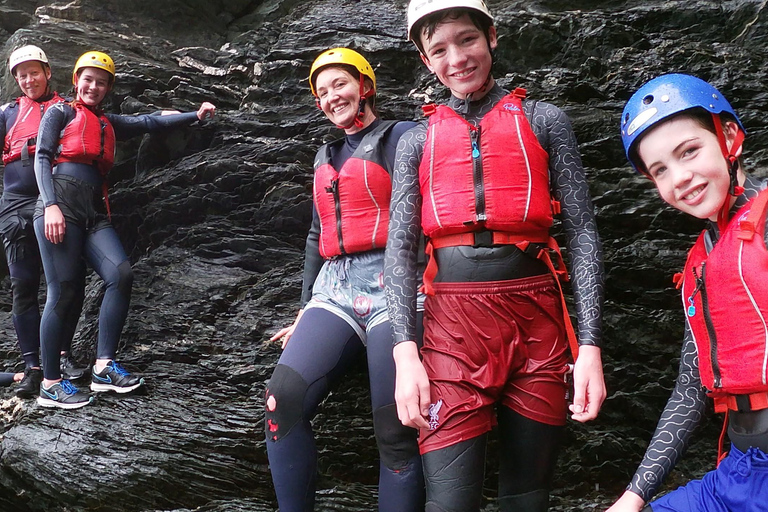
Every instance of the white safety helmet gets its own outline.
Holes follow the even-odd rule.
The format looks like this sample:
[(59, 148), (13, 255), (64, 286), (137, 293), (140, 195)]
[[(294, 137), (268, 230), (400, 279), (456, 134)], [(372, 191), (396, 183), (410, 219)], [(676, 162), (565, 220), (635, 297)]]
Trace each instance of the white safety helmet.
[(15, 67), (22, 63), (30, 61), (38, 61), (46, 66), (50, 65), (48, 59), (44, 51), (39, 47), (32, 45), (27, 45), (14, 50), (11, 54), (8, 60), (8, 68), (11, 74), (13, 75)]
[(412, 41), (416, 42), (416, 37), (412, 32), (414, 25), (423, 18), (433, 13), (443, 10), (459, 8), (471, 9), (478, 11), (484, 15), (493, 23), (493, 18), (486, 5), (485, 1), (481, 0), (411, 0), (408, 7), (407, 16), (407, 23), (408, 39)]

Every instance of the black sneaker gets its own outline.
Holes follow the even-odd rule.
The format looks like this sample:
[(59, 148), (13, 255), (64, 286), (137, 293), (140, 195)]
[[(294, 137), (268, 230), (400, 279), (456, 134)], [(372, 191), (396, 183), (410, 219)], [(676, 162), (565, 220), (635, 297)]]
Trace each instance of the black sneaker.
[(138, 388), (144, 384), (144, 379), (130, 374), (118, 363), (114, 361), (110, 361), (102, 371), (97, 373), (94, 366), (92, 370), (92, 375), (91, 390), (95, 392), (110, 391), (114, 391), (118, 393), (127, 393)]
[(72, 380), (76, 380), (82, 378), (88, 368), (77, 367), (68, 355), (60, 355), (60, 368), (61, 374), (63, 379)]
[(44, 407), (56, 407), (66, 409), (74, 409), (83, 407), (93, 402), (93, 397), (81, 391), (73, 385), (67, 380), (63, 380), (54, 384), (47, 388), (41, 383), (37, 403)]
[(39, 392), (41, 383), (43, 379), (43, 374), (42, 369), (27, 367), (24, 371), (24, 375), (22, 379), (16, 387), (15, 392), (16, 396), (23, 398), (34, 398)]

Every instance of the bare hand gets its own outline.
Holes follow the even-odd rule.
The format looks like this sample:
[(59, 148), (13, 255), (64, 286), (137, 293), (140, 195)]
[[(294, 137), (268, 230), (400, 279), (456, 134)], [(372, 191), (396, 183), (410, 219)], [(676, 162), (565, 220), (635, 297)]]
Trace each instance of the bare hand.
[(62, 243), (66, 229), (66, 225), (64, 217), (58, 205), (53, 204), (45, 208), (44, 215), (44, 231), (46, 239), (55, 244)]
[(629, 491), (625, 491), (623, 494), (606, 512), (640, 512), (645, 504), (641, 497), (633, 492)]
[(281, 347), (284, 350), (297, 325), (303, 313), (303, 309), (298, 312), (296, 319), (290, 326), (284, 328), (279, 331), (269, 339), (270, 343), (282, 338), (282, 342)]
[(216, 107), (212, 103), (204, 102), (199, 108), (197, 112), (197, 116), (199, 120), (203, 121), (212, 119), (214, 116), (216, 111)]
[(601, 348), (582, 344), (579, 348), (579, 354), (574, 366), (574, 401), (569, 407), (574, 421), (585, 422), (596, 418), (603, 402), (606, 397), (606, 390), (604, 381), (601, 357)]
[(397, 407), (398, 417), (403, 425), (415, 428), (428, 428), (427, 420), (430, 402), (430, 390), (428, 377), (419, 356), (416, 342), (408, 341), (395, 345), (393, 352), (396, 368), (395, 398)]

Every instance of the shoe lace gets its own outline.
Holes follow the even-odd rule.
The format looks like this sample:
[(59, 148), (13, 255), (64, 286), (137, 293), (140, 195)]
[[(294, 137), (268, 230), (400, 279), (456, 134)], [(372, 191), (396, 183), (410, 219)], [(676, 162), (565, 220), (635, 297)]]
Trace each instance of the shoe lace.
[(77, 394), (78, 390), (70, 381), (65, 379), (60, 382), (60, 386), (63, 391), (68, 395), (72, 395)]
[(115, 372), (120, 376), (128, 376), (129, 372), (123, 368), (120, 364), (115, 361), (112, 361), (112, 367)]

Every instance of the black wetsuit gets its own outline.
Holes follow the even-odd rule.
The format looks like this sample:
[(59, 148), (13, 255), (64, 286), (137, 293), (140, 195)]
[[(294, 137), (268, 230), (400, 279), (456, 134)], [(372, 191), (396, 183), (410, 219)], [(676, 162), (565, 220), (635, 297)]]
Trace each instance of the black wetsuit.
[[(39, 367), (40, 337), (40, 313), (38, 298), (41, 270), (41, 264), (38, 246), (33, 227), (34, 210), (39, 193), (35, 177), (32, 158), (12, 161), (4, 165), (3, 193), (0, 199), (0, 232), (2, 236), (11, 280), (13, 309), (13, 321), (23, 359), (27, 367)], [(75, 280), (72, 314), (66, 319), (62, 335), (62, 350), (68, 353), (83, 302), (85, 270), (84, 263), (80, 265), (80, 274)], [(16, 122), (20, 111), (18, 101), (0, 107), (0, 140), (4, 141)], [(39, 104), (53, 99), (53, 94), (48, 94), (38, 99)]]
[[(599, 345), (601, 337), (601, 317), (604, 288), (603, 279), (602, 252), (587, 182), (581, 163), (577, 142), (567, 116), (558, 108), (545, 102), (523, 101), (523, 109), (540, 144), (549, 155), (550, 184), (553, 197), (561, 204), (578, 324), (578, 342), (582, 345)], [(418, 284), (416, 269), (422, 200), (419, 181), (419, 167), (423, 154), (428, 124), (423, 123), (405, 134), (400, 140), (394, 176), (389, 238), (385, 258), (385, 286), (396, 343), (415, 339), (416, 291)], [(530, 420), (504, 407), (499, 407), (498, 418), (501, 438), (507, 440), (502, 447), (500, 474), (499, 503), (501, 510), (545, 510), (562, 427), (555, 427)], [(481, 494), (485, 435), (447, 448), (426, 453), (423, 457), (427, 479), (428, 510), (471, 510)], [(439, 270), (434, 282), (478, 282), (510, 280), (548, 273), (545, 263), (511, 245), (487, 247), (458, 246), (438, 249), (435, 254)], [(452, 96), (448, 105), (475, 126), (508, 92), (495, 85), (483, 98), (468, 105), (462, 100)]]
[[(75, 110), (68, 103), (60, 103), (50, 108), (41, 120), (35, 163), (35, 172), (41, 196), (36, 206), (34, 225), (47, 283), (47, 298), (41, 321), (41, 341), (44, 378), (54, 380), (60, 378), (58, 354), (63, 342), (61, 326), (74, 311), (76, 303), (74, 297), (79, 275), (80, 262), (83, 258), (105, 282), (105, 294), (100, 308), (97, 359), (114, 359), (122, 329), (128, 312), (133, 276), (128, 258), (114, 229), (107, 218), (102, 192), (103, 176), (95, 165), (67, 162), (53, 166), (60, 143), (60, 136), (65, 127), (75, 119)], [(161, 116), (155, 115), (128, 116), (105, 114), (113, 127), (117, 141), (145, 133), (167, 130), (175, 127), (186, 126), (198, 121), (196, 112)], [(57, 203), (65, 218), (66, 230), (62, 243), (54, 244), (44, 237), (44, 208)]]
[[(374, 429), (380, 455), (379, 510), (393, 512), (415, 512), (423, 510), (424, 486), (415, 430), (404, 426), (398, 421), (394, 399), (394, 362), (392, 358), (392, 338), (390, 322), (384, 320), (363, 330), (360, 326), (353, 327), (346, 307), (335, 306), (333, 299), (324, 298), (315, 306), (306, 308), (282, 354), (267, 387), (266, 435), (271, 472), (281, 512), (305, 512), (314, 510), (317, 463), (317, 454), (311, 422), (318, 406), (334, 386), (345, 376), (356, 359), (365, 351), (368, 362)], [(384, 251), (380, 249), (341, 256), (329, 261), (324, 260), (319, 251), (320, 219), (313, 211), (313, 220), (306, 244), (301, 307), (305, 308), (313, 295), (313, 288), (325, 265), (339, 263), (339, 281), (349, 281), (347, 267), (354, 267), (358, 260), (381, 264)], [(342, 144), (331, 144), (331, 163), (338, 171), (353, 154), (367, 134), (382, 123), (378, 120), (360, 132), (346, 136)], [(404, 132), (415, 125), (411, 122), (400, 122), (382, 140), (385, 161), (382, 166), (389, 172), (393, 166), (397, 141)], [(371, 272), (371, 277), (377, 277), (380, 272), (366, 266)], [(374, 293), (381, 296), (381, 290), (379, 286)]]
[[(686, 321), (678, 375), (672, 393), (660, 418), (654, 435), (646, 451), (645, 456), (627, 488), (647, 501), (652, 498), (684, 452), (695, 428), (701, 422), (706, 406), (707, 394), (701, 383), (698, 365), (697, 347), (690, 328)], [(768, 408), (754, 412), (744, 412), (730, 411), (729, 416), (728, 434), (731, 442), (744, 453), (753, 445), (768, 454)], [(755, 197), (766, 184), (748, 175), (744, 185), (745, 193), (739, 196), (731, 210), (732, 215), (746, 204), (748, 200)], [(714, 244), (719, 237), (716, 223), (708, 221), (707, 230), (710, 241)], [(768, 247), (768, 231), (765, 245)]]

